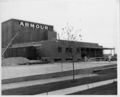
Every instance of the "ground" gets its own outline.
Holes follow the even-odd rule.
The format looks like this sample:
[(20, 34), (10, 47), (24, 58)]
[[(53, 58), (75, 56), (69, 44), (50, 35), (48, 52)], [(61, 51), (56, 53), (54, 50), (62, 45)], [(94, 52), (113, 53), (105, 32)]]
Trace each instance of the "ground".
[(77, 92), (70, 95), (117, 95), (117, 83), (116, 82), (114, 83), (102, 86), (95, 88), (87, 90), (81, 92)]
[[(13, 77), (11, 82), (9, 81), (3, 82), (5, 79), (3, 80), (2, 81), (2, 95), (32, 95), (44, 93), (49, 95), (51, 93), (58, 90), (59, 91), (63, 91), (61, 94), (66, 94), (65, 91), (62, 90), (66, 89), (92, 83), (97, 82), (114, 79), (118, 78), (117, 77), (117, 73), (116, 64), (113, 64), (113, 65), (109, 63), (109, 65), (107, 62), (107, 66), (104, 62), (100, 63), (94, 63), (94, 61), (91, 65), (91, 63), (89, 64), (82, 63), (81, 65), (79, 64), (78, 63), (76, 67), (80, 67), (76, 70), (76, 76), (75, 74), (76, 78), (74, 82), (72, 79), (72, 71), (68, 71), (70, 72), (66, 71), (71, 69), (70, 68), (69, 66), (66, 67), (69, 67), (69, 69), (65, 67), (64, 68), (64, 73), (60, 73), (59, 71), (58, 75), (62, 74), (64, 76), (56, 76), (49, 78), (47, 74), (47, 76), (48, 78), (41, 79), (41, 76), (37, 77), (39, 76), (36, 77), (36, 75), (33, 76), (33, 75), (26, 80), (25, 79), (24, 80), (25, 76), (21, 79), (18, 81), (17, 79), (16, 82)], [(94, 94), (101, 95), (116, 95), (117, 93), (117, 83), (112, 83), (104, 86), (100, 86), (94, 89), (94, 88), (92, 89), (79, 92), (75, 92), (73, 93), (74, 95), (85, 94), (85, 95), (89, 94), (94, 95)], [(48, 68), (48, 67), (41, 65), (43, 66), (40, 66), (37, 65), (35, 66), (29, 66), (23, 66), (30, 70), (32, 71), (32, 67), (33, 67), (34, 70), (37, 69), (36, 66), (37, 66), (38, 68), (39, 66), (38, 71), (40, 67), (44, 68), (42, 69)], [(79, 73), (95, 74), (95, 76), (81, 77), (77, 77), (77, 76), (82, 75)], [(8, 67), (4, 68), (4, 70), (11, 69), (13, 69), (14, 68)], [(53, 71), (53, 75), (56, 74), (54, 68)], [(71, 74), (71, 78), (69, 79), (67, 79), (68, 75), (70, 76)], [(13, 75), (11, 75), (5, 76), (9, 78)], [(15, 86), (18, 85), (18, 87), (14, 88), (12, 87)], [(51, 71), (52, 67), (51, 69), (46, 69), (49, 71)], [(93, 72), (93, 71), (97, 69), (97, 72)], [(20, 74), (24, 74), (26, 71), (24, 73), (24, 71)], [(17, 77), (17, 73), (15, 74), (13, 74)], [(6, 85), (6, 89), (3, 89), (4, 86), (5, 87)], [(58, 66), (58, 64), (55, 66), (61, 67), (62, 66)], [(21, 86), (22, 83), (25, 86)], [(60, 67), (60, 72), (62, 70)], [(107, 90), (105, 91), (100, 91), (102, 90)], [(111, 67), (115, 67), (116, 68), (111, 68)], [(108, 69), (103, 69), (103, 68), (107, 68)], [(53, 80), (54, 80), (54, 82), (50, 81)], [(9, 71), (12, 72), (16, 70), (14, 70), (13, 71)], [(46, 73), (42, 71), (42, 72), (46, 74)], [(8, 80), (11, 80), (12, 79), (7, 79)], [(28, 70), (27, 73), (29, 74)], [(18, 76), (22, 76), (20, 75), (18, 75)], [(11, 88), (7, 89), (9, 87)], [(104, 63), (105, 65), (102, 64)], [(41, 71), (37, 72), (38, 73)], [(50, 74), (49, 77), (51, 74), (50, 72)], [(65, 73), (66, 75), (63, 74)], [(84, 66), (82, 65), (84, 64)], [(50, 64), (49, 66), (51, 66)], [(63, 65), (65, 66), (67, 65)], [(17, 68), (16, 66), (15, 68)], [(23, 68), (22, 66), (21, 68)], [(81, 66), (81, 70), (80, 68)], [(59, 69), (58, 67), (57, 69)], [(35, 70), (34, 72), (35, 74)], [(45, 82), (46, 80), (46, 84)], [(90, 69), (91, 68), (93, 69)], [(86, 70), (83, 70), (84, 69)], [(78, 72), (79, 71), (81, 72)], [(89, 71), (91, 72), (88, 72)], [(34, 78), (31, 78), (32, 77)], [(39, 84), (36, 84), (37, 83)], [(33, 84), (35, 85), (32, 85)]]

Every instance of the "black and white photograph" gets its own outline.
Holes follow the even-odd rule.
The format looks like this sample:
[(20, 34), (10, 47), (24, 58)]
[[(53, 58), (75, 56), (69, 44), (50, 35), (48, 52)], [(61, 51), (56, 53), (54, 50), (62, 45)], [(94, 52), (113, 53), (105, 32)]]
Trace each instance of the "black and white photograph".
[(119, 0), (0, 0), (0, 14), (1, 48), (1, 96), (12, 95), (40, 95), (79, 95), (118, 95), (118, 64), (118, 45), (120, 42), (118, 42), (119, 30)]

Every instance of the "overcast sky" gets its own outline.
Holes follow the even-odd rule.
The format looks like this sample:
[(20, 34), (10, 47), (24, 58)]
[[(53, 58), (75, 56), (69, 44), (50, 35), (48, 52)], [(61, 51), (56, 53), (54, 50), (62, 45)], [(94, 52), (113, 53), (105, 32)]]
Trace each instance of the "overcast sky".
[[(62, 28), (68, 23), (73, 26), (76, 30), (80, 29), (82, 30), (77, 32), (81, 34), (82, 34), (82, 41), (89, 42), (94, 42), (104, 46), (105, 47), (116, 47), (117, 45), (117, 26), (118, 28), (117, 21), (117, 12), (118, 0), (1, 0), (0, 3), (0, 23), (7, 20), (12, 18), (25, 20), (35, 22), (53, 25), (56, 32), (62, 34)], [(79, 38), (78, 41), (80, 40)]]

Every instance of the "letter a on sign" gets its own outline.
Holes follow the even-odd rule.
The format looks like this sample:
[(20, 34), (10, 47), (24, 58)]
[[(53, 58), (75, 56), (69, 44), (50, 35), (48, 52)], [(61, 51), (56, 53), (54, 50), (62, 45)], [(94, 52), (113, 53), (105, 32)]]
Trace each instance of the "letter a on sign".
[(22, 22), (20, 22), (20, 26), (24, 26), (24, 23)]

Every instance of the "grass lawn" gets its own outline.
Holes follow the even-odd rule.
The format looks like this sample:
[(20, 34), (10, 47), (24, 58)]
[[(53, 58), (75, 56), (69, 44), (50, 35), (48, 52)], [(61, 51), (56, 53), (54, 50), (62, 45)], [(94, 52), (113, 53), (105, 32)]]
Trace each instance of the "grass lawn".
[[(74, 82), (71, 80), (64, 81), (51, 83), (40, 85), (31, 86), (27, 87), (23, 87), (14, 89), (6, 90), (2, 91), (2, 94), (5, 95), (29, 95), (40, 94), (40, 93), (52, 91), (62, 89), (71, 87), (85, 84), (90, 83), (101, 81), (110, 79), (117, 78), (117, 74), (116, 69), (109, 69), (111, 70), (107, 70), (98, 72), (98, 76), (90, 77), (89, 77), (78, 79)], [(97, 91), (100, 92), (100, 91), (101, 90)]]
[(69, 95), (117, 95), (117, 82), (116, 82), (106, 85), (98, 87), (92, 89), (84, 90), (86, 91), (77, 92)]

